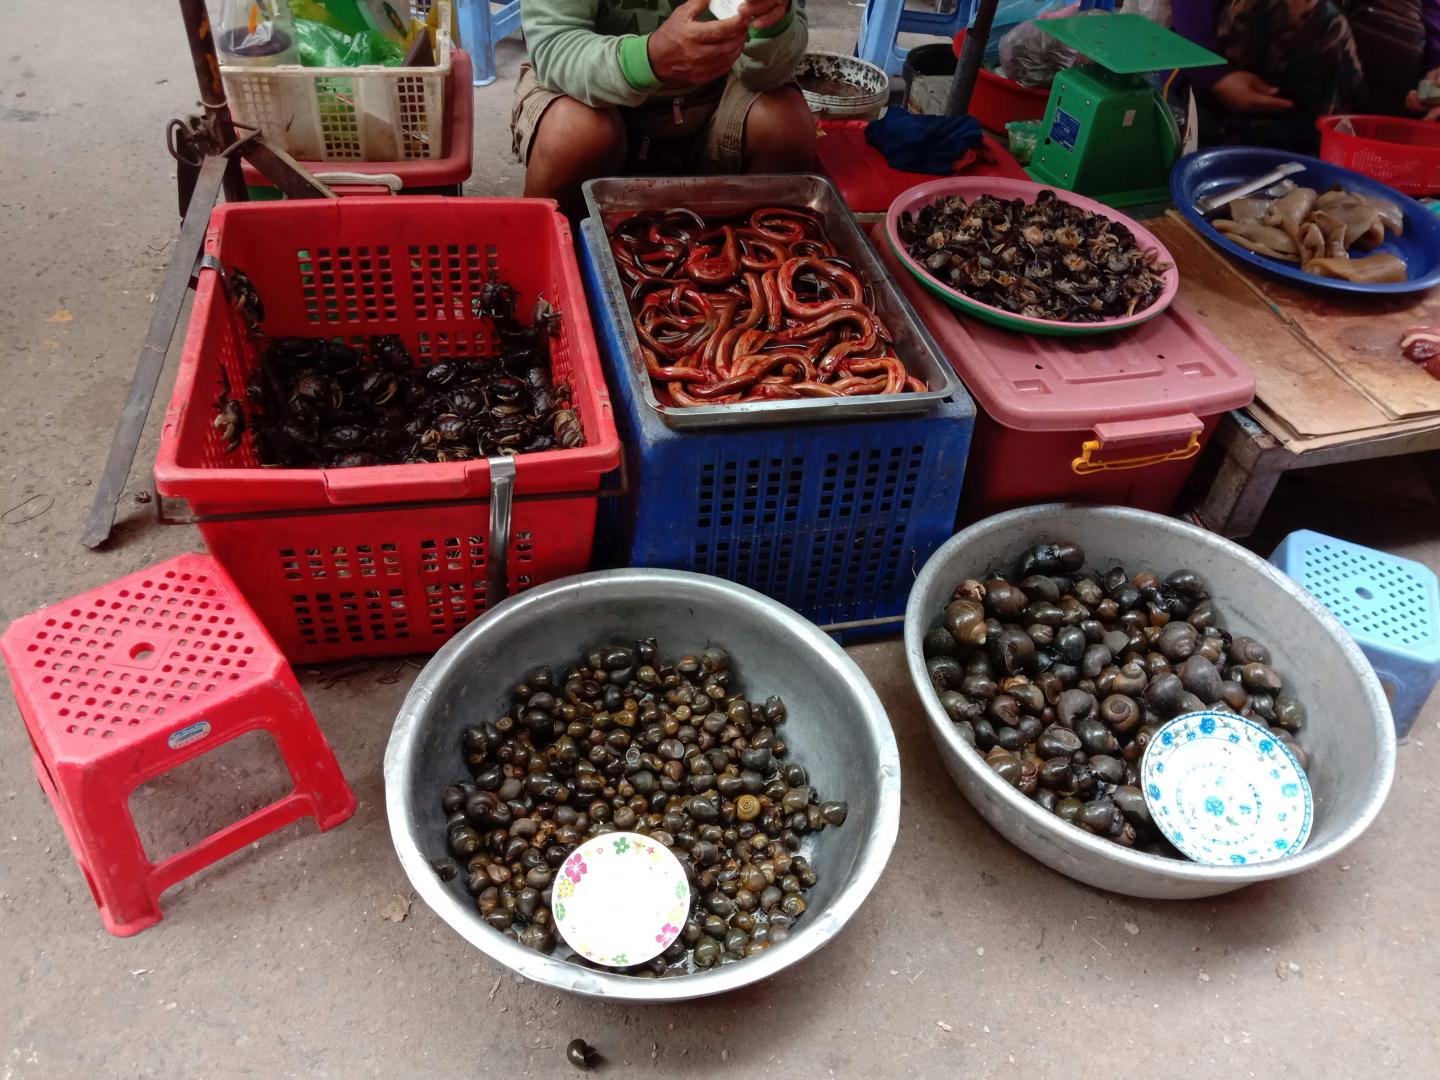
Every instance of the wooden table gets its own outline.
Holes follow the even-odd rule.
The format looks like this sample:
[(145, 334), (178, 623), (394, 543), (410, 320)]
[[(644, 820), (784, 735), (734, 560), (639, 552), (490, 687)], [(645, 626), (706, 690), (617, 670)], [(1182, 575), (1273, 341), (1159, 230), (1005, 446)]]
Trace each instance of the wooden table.
[(1192, 512), (1204, 525), (1226, 536), (1243, 537), (1253, 532), (1281, 476), (1287, 471), (1440, 449), (1440, 382), (1399, 356), (1398, 339), (1408, 326), (1440, 324), (1440, 289), (1414, 297), (1350, 300), (1290, 287), (1248, 272), (1209, 244), (1174, 212), (1146, 224), (1161, 237), (1182, 268), (1180, 295), (1204, 315), (1215, 334), (1254, 371), (1256, 403), (1223, 417), (1208, 451), (1216, 476)]

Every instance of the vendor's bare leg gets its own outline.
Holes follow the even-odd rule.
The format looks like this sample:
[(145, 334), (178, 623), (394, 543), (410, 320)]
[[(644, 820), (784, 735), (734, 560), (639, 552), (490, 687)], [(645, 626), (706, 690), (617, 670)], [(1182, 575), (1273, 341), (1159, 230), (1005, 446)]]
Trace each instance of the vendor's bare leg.
[(566, 96), (555, 101), (546, 109), (533, 138), (527, 167), (524, 194), (528, 197), (547, 197), (556, 199), (565, 213), (573, 219), (583, 216), (581, 186), (586, 180), (622, 173), (626, 156), (626, 134), (623, 122), (615, 109), (596, 109)]
[(799, 89), (792, 86), (761, 94), (751, 105), (745, 120), (743, 157), (746, 171), (768, 173), (813, 172), (815, 167), (815, 123), (812, 112)]

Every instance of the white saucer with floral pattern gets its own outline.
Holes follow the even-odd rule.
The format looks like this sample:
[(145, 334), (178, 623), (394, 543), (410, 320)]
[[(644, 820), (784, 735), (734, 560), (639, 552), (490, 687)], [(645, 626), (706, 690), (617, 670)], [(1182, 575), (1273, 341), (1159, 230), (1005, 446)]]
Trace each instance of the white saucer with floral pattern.
[(625, 967), (646, 962), (666, 950), (681, 932), (690, 905), (690, 888), (682, 865), (665, 846), (634, 832), (615, 832), (598, 835), (576, 848), (561, 866), (550, 899), (556, 930), (574, 951), (596, 963), (611, 967)]

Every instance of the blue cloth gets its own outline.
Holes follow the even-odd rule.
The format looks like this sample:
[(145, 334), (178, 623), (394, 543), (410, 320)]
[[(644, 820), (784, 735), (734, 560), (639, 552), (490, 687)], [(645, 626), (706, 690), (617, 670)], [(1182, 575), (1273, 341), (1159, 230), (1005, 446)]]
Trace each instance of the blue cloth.
[(984, 141), (981, 124), (971, 115), (952, 117), (915, 114), (900, 108), (890, 108), (881, 119), (870, 122), (866, 128), (866, 141), (882, 154), (892, 168), (902, 171), (939, 175), (951, 175), (955, 161)]

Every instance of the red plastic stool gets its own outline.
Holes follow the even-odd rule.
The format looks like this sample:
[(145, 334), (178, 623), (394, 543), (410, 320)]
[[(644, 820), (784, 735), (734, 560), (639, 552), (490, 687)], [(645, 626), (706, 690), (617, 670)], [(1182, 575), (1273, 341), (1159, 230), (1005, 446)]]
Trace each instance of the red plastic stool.
[[(37, 776), (55, 809), (108, 930), (121, 937), (135, 934), (162, 919), (158, 898), (166, 888), (292, 821), (309, 815), (325, 831), (349, 819), (357, 803), (284, 658), (223, 570), (209, 557), (190, 553), (14, 621), (0, 643), (34, 751)], [(271, 734), (293, 779), (293, 792), (161, 862), (151, 863), (129, 813), (129, 798), (137, 786), (257, 728)]]

